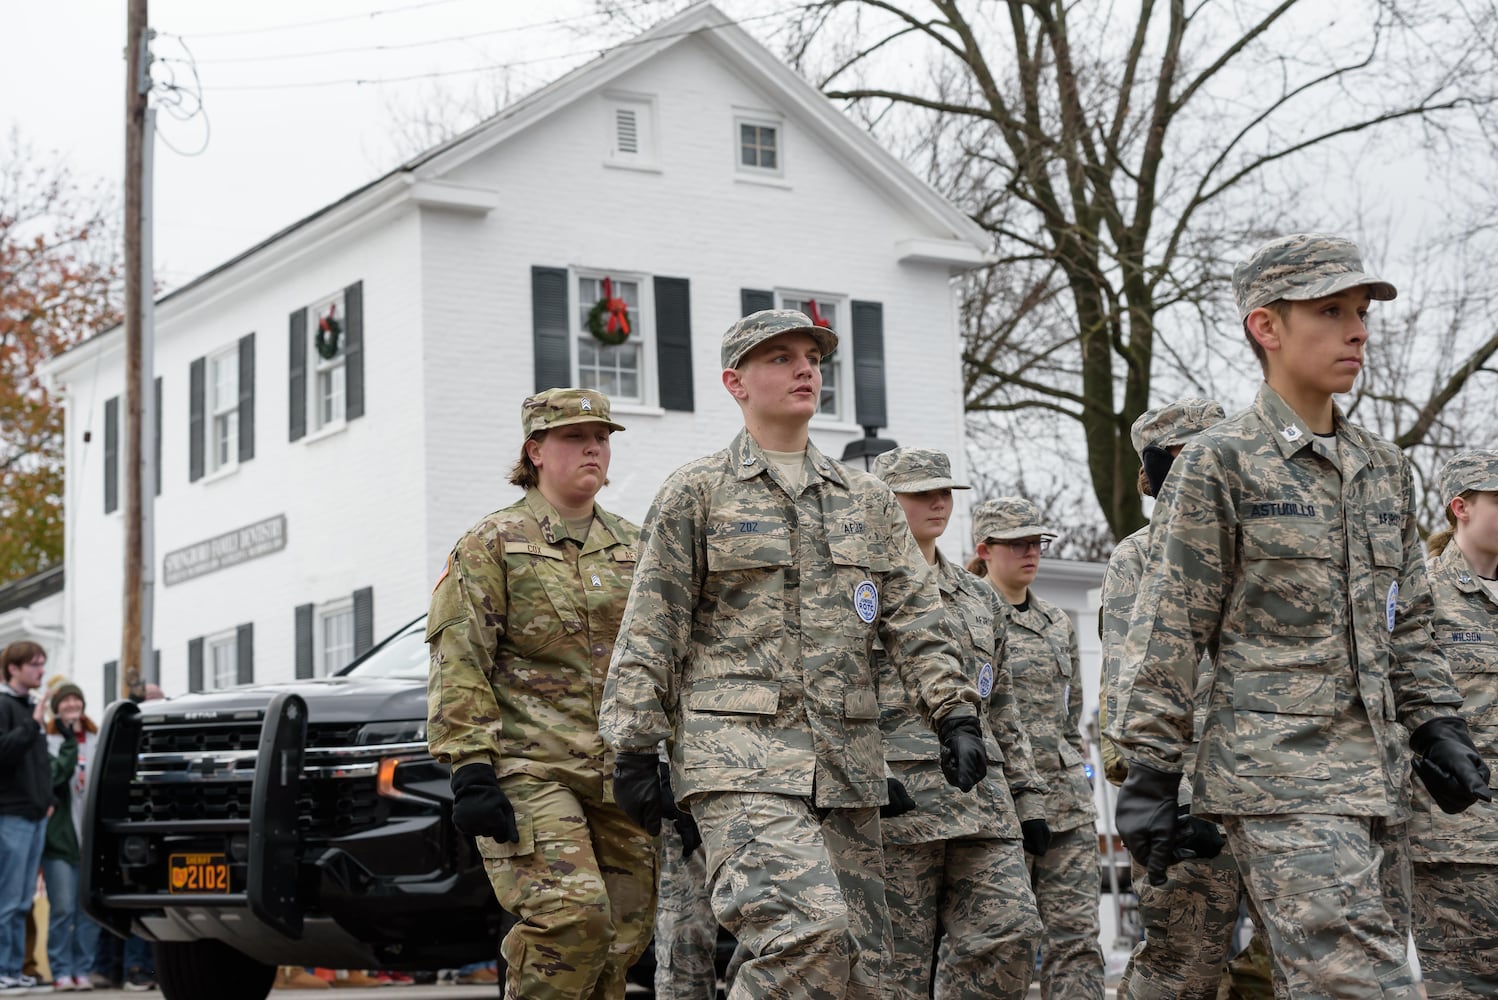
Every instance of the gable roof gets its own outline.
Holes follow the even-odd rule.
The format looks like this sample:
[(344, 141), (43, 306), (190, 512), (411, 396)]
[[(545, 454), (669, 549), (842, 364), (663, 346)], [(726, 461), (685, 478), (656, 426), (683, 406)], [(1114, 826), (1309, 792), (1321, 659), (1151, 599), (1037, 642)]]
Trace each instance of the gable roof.
[[(408, 200), (470, 211), (487, 211), (498, 205), (497, 193), (444, 183), (445, 175), (526, 128), (610, 84), (613, 80), (687, 39), (701, 39), (726, 64), (766, 92), (782, 110), (827, 145), (854, 170), (940, 236), (905, 240), (899, 249), (902, 259), (971, 267), (988, 260), (991, 240), (986, 232), (882, 146), (813, 87), (708, 0), (703, 0), (534, 91), (468, 130), (413, 157), (392, 170), (280, 230), (156, 300), (158, 309), (193, 300), (219, 284), (218, 279), (269, 253), (304, 249), (357, 222), (366, 222)], [(124, 326), (116, 323), (44, 365), (47, 375), (58, 376), (107, 347), (102, 342)]]

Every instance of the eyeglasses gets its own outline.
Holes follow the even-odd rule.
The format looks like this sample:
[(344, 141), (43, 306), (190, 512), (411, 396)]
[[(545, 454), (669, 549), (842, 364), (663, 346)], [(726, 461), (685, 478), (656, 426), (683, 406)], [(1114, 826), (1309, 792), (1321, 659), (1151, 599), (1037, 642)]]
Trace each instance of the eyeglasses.
[(1052, 540), (1048, 538), (1032, 539), (1002, 540), (990, 538), (985, 541), (990, 546), (1003, 545), (1009, 548), (1011, 552), (1017, 555), (1024, 555), (1033, 549), (1043, 555), (1048, 552)]

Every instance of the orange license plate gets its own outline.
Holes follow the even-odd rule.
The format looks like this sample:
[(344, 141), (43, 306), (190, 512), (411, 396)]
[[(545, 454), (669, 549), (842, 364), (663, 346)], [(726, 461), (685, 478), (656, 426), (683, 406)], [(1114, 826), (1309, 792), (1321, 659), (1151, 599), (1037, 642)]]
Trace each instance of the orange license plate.
[(229, 870), (226, 855), (219, 853), (185, 853), (169, 855), (169, 893), (229, 893)]

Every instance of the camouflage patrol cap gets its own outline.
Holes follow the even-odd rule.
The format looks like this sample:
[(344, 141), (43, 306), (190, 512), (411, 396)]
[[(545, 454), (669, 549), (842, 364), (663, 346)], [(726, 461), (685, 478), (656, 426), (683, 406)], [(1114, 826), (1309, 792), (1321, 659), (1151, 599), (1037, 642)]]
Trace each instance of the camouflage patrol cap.
[(1131, 440), (1136, 452), (1142, 455), (1146, 447), (1153, 446), (1167, 448), (1184, 444), (1192, 437), (1224, 418), (1224, 408), (1214, 400), (1203, 398), (1186, 398), (1143, 413), (1131, 426)]
[(1483, 492), (1498, 491), (1498, 451), (1488, 450), (1467, 450), (1452, 456), (1441, 469), (1438, 479), (1438, 487), (1443, 504), (1447, 505), (1460, 494), (1469, 490)]
[(1393, 285), (1365, 272), (1361, 254), (1356, 244), (1344, 238), (1326, 234), (1295, 234), (1274, 239), (1260, 247), (1247, 259), (1235, 267), (1233, 277), (1234, 294), (1241, 320), (1254, 310), (1278, 300), (1303, 301), (1329, 296), (1354, 287), (1367, 286), (1372, 299), (1393, 300), (1398, 293)]
[(1009, 496), (985, 501), (974, 509), (972, 516), (974, 544), (982, 543), (989, 539), (1002, 541), (1038, 537), (1056, 537), (1056, 532), (1042, 525), (1038, 506), (1023, 497)]
[(522, 424), (524, 436), (528, 438), (536, 432), (560, 426), (590, 422), (602, 423), (617, 431), (625, 430), (624, 426), (611, 420), (609, 400), (603, 393), (590, 389), (566, 387), (549, 389), (526, 398), (522, 404)]
[(773, 337), (791, 333), (803, 333), (811, 336), (816, 342), (824, 357), (830, 355), (836, 348), (839, 341), (838, 335), (829, 327), (818, 327), (803, 313), (793, 310), (761, 310), (740, 319), (729, 328), (722, 338), (721, 359), (723, 369), (736, 368), (751, 350)]
[(971, 489), (969, 485), (959, 483), (952, 478), (949, 457), (940, 450), (908, 447), (890, 450), (877, 455), (872, 470), (873, 474), (886, 483), (896, 493), (915, 493), (940, 489)]

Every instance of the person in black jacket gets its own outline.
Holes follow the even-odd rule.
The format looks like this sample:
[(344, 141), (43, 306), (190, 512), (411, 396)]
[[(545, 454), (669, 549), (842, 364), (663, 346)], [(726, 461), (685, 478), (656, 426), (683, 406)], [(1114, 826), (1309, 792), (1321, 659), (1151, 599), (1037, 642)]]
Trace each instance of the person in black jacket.
[(49, 809), (53, 799), (51, 773), (45, 733), (45, 703), (32, 700), (31, 693), (41, 686), (46, 664), (46, 652), (36, 642), (20, 641), (9, 644), (0, 655), (5, 681), (0, 687), (0, 996), (30, 992), (36, 981), (22, 974), (26, 918), (31, 908)]

